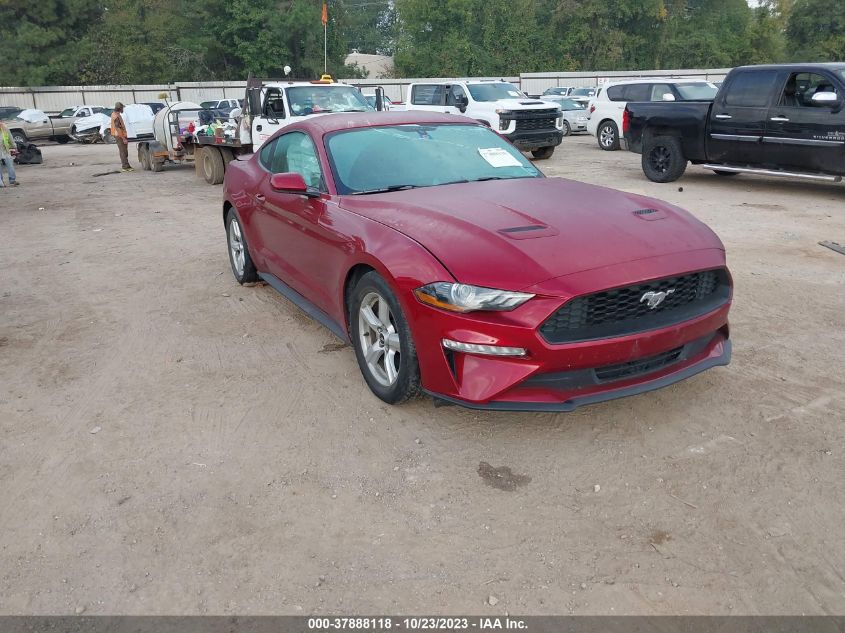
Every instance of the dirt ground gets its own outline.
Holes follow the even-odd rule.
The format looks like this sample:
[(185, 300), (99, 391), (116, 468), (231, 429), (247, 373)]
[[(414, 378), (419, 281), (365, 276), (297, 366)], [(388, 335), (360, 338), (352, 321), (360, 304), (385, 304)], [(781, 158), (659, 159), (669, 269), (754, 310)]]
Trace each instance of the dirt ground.
[[(279, 614), (338, 613), (611, 614), (844, 614), (845, 604), (845, 257), (816, 244), (826, 239), (845, 243), (845, 186), (741, 176), (727, 180), (693, 167), (678, 184), (658, 185), (645, 180), (634, 154), (601, 152), (590, 137), (567, 138), (552, 160), (539, 163), (544, 172), (663, 198), (688, 209), (715, 229), (725, 243), (736, 286), (732, 315), (733, 363), (663, 390), (561, 414), (480, 413), (421, 400), (395, 408), (381, 403), (365, 387), (351, 350), (267, 286), (241, 288), (230, 273), (219, 209), (221, 190), (196, 179), (191, 167), (98, 176), (118, 165), (114, 146), (44, 146), (44, 165), (19, 168), (20, 188), (0, 190), (3, 243), (0, 256), (0, 614)], [(502, 466), (514, 474), (507, 491), (488, 484)]]

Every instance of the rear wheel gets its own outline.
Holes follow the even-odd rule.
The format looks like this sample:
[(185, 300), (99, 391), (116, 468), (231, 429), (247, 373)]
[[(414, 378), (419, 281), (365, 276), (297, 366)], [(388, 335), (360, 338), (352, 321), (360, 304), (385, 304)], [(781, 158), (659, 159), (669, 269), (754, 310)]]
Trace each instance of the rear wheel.
[(647, 140), (644, 144), (641, 162), (643, 171), (648, 178), (654, 182), (662, 183), (673, 182), (682, 176), (687, 166), (687, 160), (684, 155), (680, 139), (676, 137), (666, 136), (658, 136)]
[(399, 303), (387, 282), (376, 272), (372, 271), (363, 276), (352, 291), (350, 305), (350, 330), (358, 364), (366, 382), (376, 396), (389, 404), (397, 404), (419, 395), (421, 389), (417, 354), (410, 330)]
[(568, 121), (564, 120), (563, 125), (563, 136), (570, 136), (572, 132), (571, 131), (571, 127)]
[(597, 131), (597, 138), (599, 147), (606, 151), (614, 151), (618, 150), (620, 146), (618, 129), (615, 122), (609, 120), (601, 123)]
[(226, 218), (227, 243), (231, 267), (236, 280), (240, 284), (258, 281), (257, 271), (250, 257), (244, 232), (239, 219), (234, 210), (230, 209)]
[(145, 143), (140, 143), (138, 146), (138, 159), (141, 166), (143, 170), (148, 171), (151, 169), (149, 149)]
[(205, 179), (208, 184), (216, 185), (223, 182), (225, 168), (222, 155), (217, 148), (208, 147), (203, 149), (202, 154), (202, 172)]
[(21, 145), (25, 145), (28, 143), (28, 139), (26, 135), (23, 131), (19, 130), (12, 130), (11, 135), (16, 144)]
[(163, 169), (164, 161), (160, 159), (156, 159), (152, 154), (149, 154), (150, 171), (155, 172), (161, 172)]
[(532, 150), (532, 154), (535, 159), (548, 159), (553, 155), (555, 148), (554, 146), (545, 146), (547, 147), (542, 147), (536, 150)]

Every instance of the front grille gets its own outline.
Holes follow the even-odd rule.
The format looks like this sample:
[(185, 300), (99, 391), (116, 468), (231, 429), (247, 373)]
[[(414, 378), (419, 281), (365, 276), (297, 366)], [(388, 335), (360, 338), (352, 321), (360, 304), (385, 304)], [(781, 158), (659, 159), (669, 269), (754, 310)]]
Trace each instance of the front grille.
[[(711, 311), (726, 301), (731, 294), (727, 273), (723, 268), (661, 279), (574, 298), (564, 305), (540, 326), (540, 333), (549, 343), (561, 343), (623, 335), (674, 324)], [(650, 292), (666, 294), (662, 302), (650, 309), (645, 295)]]
[(684, 348), (682, 346), (671, 350), (651, 357), (639, 359), (632, 361), (620, 364), (598, 368), (594, 370), (597, 380), (601, 382), (619, 380), (653, 372), (668, 366), (678, 361), (681, 357)]
[(520, 119), (516, 120), (516, 131), (522, 131), (547, 130), (555, 127), (555, 118), (539, 118), (535, 119)]

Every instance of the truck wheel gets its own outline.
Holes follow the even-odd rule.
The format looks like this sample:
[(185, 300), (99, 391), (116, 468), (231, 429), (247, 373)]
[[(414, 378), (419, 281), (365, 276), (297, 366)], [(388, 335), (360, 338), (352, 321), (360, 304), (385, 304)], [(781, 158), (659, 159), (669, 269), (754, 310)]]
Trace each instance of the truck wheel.
[(150, 167), (150, 171), (155, 172), (160, 172), (163, 170), (164, 162), (163, 160), (157, 160), (154, 156), (150, 155), (149, 157)]
[(148, 146), (144, 143), (139, 143), (138, 148), (138, 160), (143, 170), (147, 171), (151, 170), (151, 164), (149, 150)]
[(28, 143), (28, 139), (26, 135), (23, 131), (19, 130), (12, 130), (11, 135), (16, 144), (21, 145), (25, 145)]
[(717, 175), (726, 177), (730, 177), (739, 175), (739, 172), (726, 171), (720, 170), (714, 170), (714, 173)]
[(658, 136), (647, 140), (644, 144), (641, 162), (643, 171), (651, 181), (661, 183), (673, 182), (682, 176), (687, 166), (687, 160), (684, 155), (680, 139), (672, 136)]
[(615, 151), (619, 149), (620, 145), (618, 129), (614, 121), (608, 120), (601, 123), (597, 131), (597, 139), (600, 148), (606, 151)]
[(202, 165), (204, 178), (208, 184), (216, 185), (223, 182), (225, 168), (222, 154), (215, 148), (203, 148), (202, 157)]
[(545, 146), (547, 147), (542, 147), (536, 150), (532, 150), (532, 154), (534, 158), (539, 160), (544, 159), (548, 159), (553, 155), (555, 148), (554, 146)]
[(570, 136), (572, 132), (571, 131), (571, 127), (568, 121), (564, 120), (562, 132), (563, 132), (563, 136)]

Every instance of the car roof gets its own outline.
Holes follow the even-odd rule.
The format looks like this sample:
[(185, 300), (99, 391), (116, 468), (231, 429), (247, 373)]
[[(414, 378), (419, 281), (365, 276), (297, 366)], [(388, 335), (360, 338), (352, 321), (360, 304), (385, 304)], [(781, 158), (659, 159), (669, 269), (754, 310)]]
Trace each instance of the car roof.
[(845, 70), (845, 63), (841, 62), (830, 62), (826, 63), (816, 62), (810, 62), (806, 63), (775, 64), (761, 65), (757, 65), (739, 66), (733, 70), (770, 70), (815, 69), (838, 70)]
[(397, 125), (420, 124), (453, 124), (480, 125), (474, 120), (460, 115), (422, 111), (394, 111), (376, 112), (326, 114), (311, 118), (297, 124), (298, 127), (318, 135), (323, 135), (333, 132), (350, 129)]
[(279, 88), (285, 88), (307, 86), (316, 88), (327, 87), (334, 87), (338, 86), (347, 87), (352, 87), (351, 84), (347, 84), (342, 82), (331, 82), (331, 83), (319, 81), (276, 81), (272, 82), (266, 82), (262, 84), (262, 88), (270, 87)]
[(651, 83), (667, 83), (671, 84), (692, 83), (712, 83), (711, 80), (703, 78), (684, 78), (662, 77), (645, 77), (636, 79), (607, 82), (601, 87), (605, 89), (612, 86), (632, 84)]

